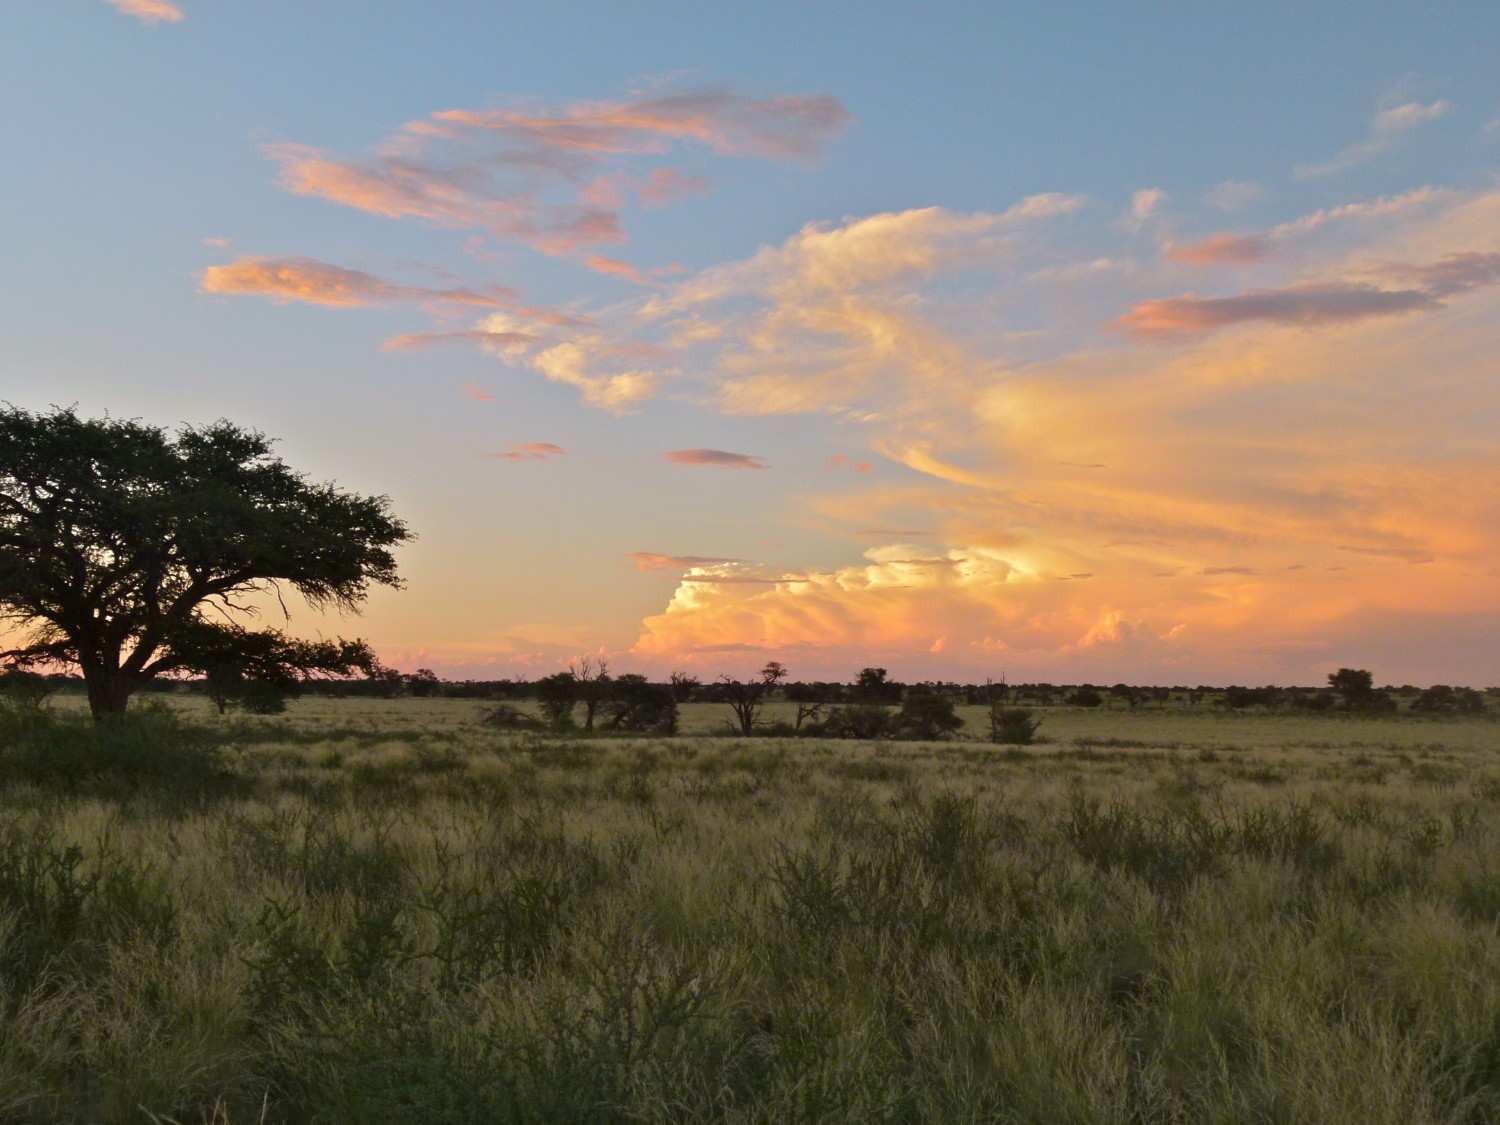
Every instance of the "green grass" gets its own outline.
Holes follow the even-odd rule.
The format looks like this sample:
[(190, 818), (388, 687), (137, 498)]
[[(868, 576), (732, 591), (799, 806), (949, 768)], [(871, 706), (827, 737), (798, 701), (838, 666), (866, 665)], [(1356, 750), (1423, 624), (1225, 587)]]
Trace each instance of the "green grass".
[(1047, 709), (1041, 745), (828, 743), (707, 737), (724, 708), (689, 706), (683, 739), (562, 741), (481, 727), (482, 703), (304, 700), (276, 719), (225, 722), (177, 696), (172, 711), (96, 731), (61, 700), (54, 718), (0, 721), (0, 1122), (250, 1122), (1491, 1122), (1500, 1114), (1500, 726), (1485, 720), (1406, 721)]

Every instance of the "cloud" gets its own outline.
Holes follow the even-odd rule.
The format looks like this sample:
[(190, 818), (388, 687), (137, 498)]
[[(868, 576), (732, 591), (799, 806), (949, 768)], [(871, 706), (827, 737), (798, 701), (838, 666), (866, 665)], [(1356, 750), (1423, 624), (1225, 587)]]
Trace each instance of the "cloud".
[(279, 166), (284, 189), (393, 219), (416, 218), (446, 227), (480, 230), (497, 239), (519, 242), (545, 254), (565, 255), (626, 240), (618, 212), (627, 190), (635, 188), (643, 205), (659, 206), (707, 189), (707, 179), (664, 166), (653, 169), (641, 182), (613, 168), (630, 157), (661, 155), (679, 143), (699, 144), (721, 155), (779, 160), (815, 157), (843, 128), (850, 117), (836, 99), (823, 94), (750, 97), (718, 86), (628, 100), (573, 103), (554, 110), (526, 108), (447, 109), (406, 125), (366, 159), (347, 160), (310, 145), (274, 143), (264, 150)]
[(1418, 290), (1383, 290), (1369, 285), (1353, 283), (1333, 283), (1321, 285), (1303, 285), (1280, 290), (1257, 290), (1230, 297), (1204, 299), (1190, 296), (1142, 301), (1116, 321), (1116, 326), (1134, 335), (1145, 337), (1207, 332), (1248, 321), (1262, 321), (1307, 326), (1327, 324), (1394, 315), (1438, 307), (1432, 296)]
[(1206, 332), (1253, 320), (1304, 326), (1324, 325), (1440, 308), (1439, 298), (1453, 296), (1500, 283), (1500, 253), (1470, 252), (1453, 253), (1429, 265), (1389, 265), (1385, 271), (1415, 287), (1404, 289), (1386, 289), (1362, 282), (1338, 281), (1297, 285), (1281, 289), (1255, 290), (1234, 296), (1217, 298), (1182, 297), (1141, 301), (1114, 323), (1131, 334), (1144, 337)]
[(543, 461), (564, 455), (566, 451), (558, 445), (548, 442), (526, 442), (502, 452), (485, 454), (485, 458), (512, 462), (531, 461)]
[(383, 342), (382, 351), (417, 350), (454, 342), (475, 344), (497, 352), (516, 346), (527, 346), (539, 339), (535, 335), (522, 332), (496, 332), (480, 330), (467, 330), (463, 331), (411, 333), (392, 337)]
[(230, 241), (227, 237), (214, 236), (202, 238), (202, 245), (213, 248), (226, 248), (230, 245)]
[(638, 285), (649, 286), (652, 282), (641, 274), (637, 268), (624, 261), (600, 255), (592, 255), (585, 259), (585, 265), (594, 272), (624, 279)]
[(531, 364), (549, 380), (573, 386), (581, 392), (586, 404), (618, 413), (625, 412), (654, 394), (660, 379), (655, 372), (634, 368), (606, 373), (591, 371), (603, 360), (608, 361), (614, 352), (608, 341), (601, 337), (590, 336), (559, 343), (538, 352)]
[(743, 564), (746, 560), (723, 557), (661, 554), (652, 552), (634, 551), (626, 555), (640, 571), (680, 570), (684, 571), (696, 568), (715, 567), (737, 564)]
[(661, 207), (684, 198), (706, 193), (711, 185), (707, 177), (685, 174), (672, 167), (661, 167), (653, 170), (639, 189), (638, 195), (644, 206)]
[(1372, 119), (1366, 138), (1344, 148), (1325, 162), (1297, 165), (1293, 173), (1300, 179), (1317, 178), (1336, 174), (1372, 160), (1388, 151), (1408, 132), (1442, 117), (1453, 107), (1445, 99), (1429, 103), (1406, 102), (1378, 110)]
[(465, 396), (476, 402), (487, 402), (494, 401), (495, 396), (481, 387), (477, 384), (471, 382), (463, 384), (461, 389)]
[(1260, 184), (1254, 181), (1225, 180), (1206, 193), (1205, 200), (1208, 204), (1224, 212), (1236, 212), (1244, 209), (1259, 201), (1265, 194), (1264, 189)]
[(1239, 235), (1225, 232), (1210, 236), (1197, 242), (1171, 246), (1165, 254), (1170, 260), (1181, 263), (1197, 265), (1211, 265), (1227, 263), (1248, 263), (1262, 261), (1270, 253), (1270, 245), (1266, 237), (1255, 235)]
[(200, 288), (205, 293), (262, 296), (281, 302), (296, 301), (330, 307), (347, 308), (403, 301), (436, 302), (465, 305), (500, 306), (513, 301), (513, 291), (497, 286), (482, 292), (466, 288), (434, 289), (393, 284), (369, 274), (306, 258), (245, 257), (226, 265), (208, 267), (200, 276)]
[(1133, 193), (1128, 223), (1131, 228), (1138, 230), (1150, 219), (1154, 216), (1168, 197), (1166, 192), (1160, 188), (1139, 189)]
[(105, 0), (121, 12), (134, 17), (144, 23), (153, 24), (164, 22), (180, 22), (184, 17), (184, 13), (177, 5), (166, 0)]
[(740, 469), (761, 470), (769, 467), (762, 457), (713, 449), (694, 448), (668, 451), (662, 455), (666, 461), (676, 464)]

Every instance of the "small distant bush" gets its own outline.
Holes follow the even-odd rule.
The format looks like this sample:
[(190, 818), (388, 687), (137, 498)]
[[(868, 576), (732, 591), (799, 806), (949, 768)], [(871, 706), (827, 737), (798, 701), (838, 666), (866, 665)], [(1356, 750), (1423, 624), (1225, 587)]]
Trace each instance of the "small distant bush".
[(888, 709), (878, 704), (852, 704), (831, 709), (822, 723), (803, 728), (810, 733), (816, 733), (829, 738), (863, 740), (867, 741), (891, 737), (894, 729), (894, 718)]
[(1091, 688), (1080, 688), (1072, 693), (1068, 698), (1068, 702), (1074, 706), (1093, 708), (1101, 706), (1103, 702), (1103, 696), (1097, 691)]
[(1485, 710), (1484, 698), (1481, 693), (1469, 688), (1456, 688), (1441, 684), (1432, 686), (1422, 691), (1412, 703), (1410, 708), (1414, 712), (1432, 714), (1480, 714)]
[(910, 739), (928, 741), (944, 738), (958, 730), (962, 725), (962, 719), (956, 714), (954, 701), (946, 695), (937, 692), (912, 689), (907, 692), (900, 712), (895, 721), (895, 726), (902, 736)]
[(1037, 732), (1042, 724), (1042, 720), (1035, 717), (1033, 711), (1027, 708), (1017, 708), (999, 707), (991, 711), (991, 741), (998, 744), (1011, 745), (1027, 745), (1034, 742)]
[(616, 678), (609, 684), (610, 697), (605, 704), (605, 729), (622, 733), (643, 733), (659, 735), (675, 735), (678, 731), (679, 715), (677, 697), (671, 685), (649, 683), (643, 675), (627, 674)]
[(486, 725), (504, 730), (540, 730), (544, 724), (534, 716), (510, 704), (501, 703), (486, 712), (480, 720)]
[(24, 669), (12, 668), (0, 673), (0, 701), (9, 706), (25, 710), (39, 710), (55, 689), (55, 685), (48, 677)]
[(578, 698), (578, 681), (572, 672), (561, 672), (542, 678), (536, 682), (535, 687), (539, 704), (547, 724), (555, 729), (565, 729), (573, 727), (573, 710)]

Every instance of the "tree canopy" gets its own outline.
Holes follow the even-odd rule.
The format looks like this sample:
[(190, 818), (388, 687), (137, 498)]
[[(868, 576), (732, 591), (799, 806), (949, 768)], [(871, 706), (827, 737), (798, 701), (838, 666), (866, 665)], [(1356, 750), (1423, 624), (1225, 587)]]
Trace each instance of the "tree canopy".
[(15, 665), (72, 664), (82, 671), (95, 717), (123, 710), (135, 689), (165, 673), (236, 674), (254, 679), (347, 673), (375, 665), (367, 647), (358, 642), (300, 642), (274, 631), (250, 632), (242, 624), (256, 613), (248, 598), (293, 592), (314, 608), (358, 609), (373, 586), (400, 587), (393, 550), (412, 536), (384, 496), (363, 496), (327, 483), (313, 483), (275, 456), (269, 438), (225, 421), (170, 432), (135, 420), (81, 418), (72, 407), (36, 413), (9, 406), (0, 408), (0, 621), (29, 633), (21, 645), (0, 653)]

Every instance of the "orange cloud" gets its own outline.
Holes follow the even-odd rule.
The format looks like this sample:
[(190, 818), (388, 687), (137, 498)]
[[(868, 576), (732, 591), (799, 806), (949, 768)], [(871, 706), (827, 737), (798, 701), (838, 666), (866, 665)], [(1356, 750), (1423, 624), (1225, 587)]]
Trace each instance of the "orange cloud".
[(1266, 239), (1261, 236), (1220, 233), (1196, 242), (1170, 248), (1165, 255), (1172, 261), (1196, 265), (1212, 265), (1226, 263), (1247, 263), (1260, 261), (1268, 255), (1270, 248)]
[(164, 22), (179, 22), (184, 18), (184, 14), (178, 6), (165, 0), (105, 0), (122, 13), (130, 15), (147, 24), (154, 24)]
[(717, 467), (735, 469), (763, 470), (769, 467), (762, 457), (713, 449), (694, 448), (669, 451), (663, 454), (664, 460), (676, 464)]
[(543, 461), (564, 455), (566, 451), (558, 445), (548, 442), (526, 442), (502, 452), (485, 454), (485, 458), (512, 462), (531, 461)]
[(483, 292), (463, 288), (435, 289), (392, 284), (372, 275), (307, 258), (246, 257), (226, 265), (209, 267), (200, 276), (200, 288), (206, 293), (263, 296), (279, 301), (297, 301), (330, 307), (346, 308), (402, 301), (425, 301), (496, 307), (512, 303), (514, 292), (499, 286)]
[(474, 383), (465, 383), (461, 388), (465, 396), (476, 402), (485, 402), (494, 401), (495, 396)]

